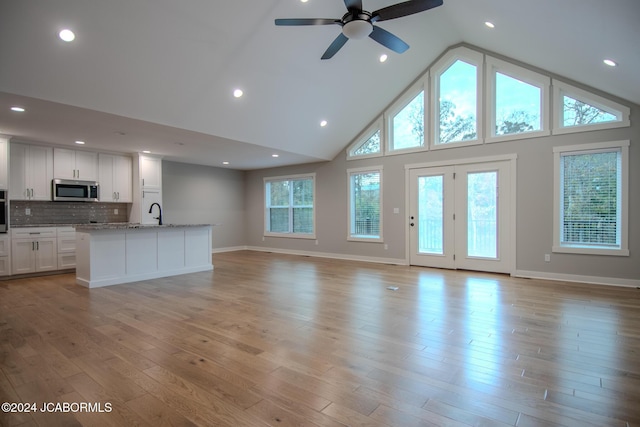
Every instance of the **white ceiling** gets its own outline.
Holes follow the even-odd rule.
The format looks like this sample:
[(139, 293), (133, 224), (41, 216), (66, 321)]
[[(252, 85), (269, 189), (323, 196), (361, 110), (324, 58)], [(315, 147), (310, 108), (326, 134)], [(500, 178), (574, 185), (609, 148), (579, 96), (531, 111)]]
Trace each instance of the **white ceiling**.
[[(370, 39), (349, 41), (331, 60), (320, 61), (320, 56), (341, 30), (339, 26), (275, 27), (274, 18), (340, 18), (346, 11), (343, 0), (233, 0), (192, 0), (184, 3), (167, 0), (4, 0), (0, 2), (0, 133), (24, 140), (70, 146), (77, 139), (85, 140), (87, 149), (126, 152), (149, 150), (171, 160), (245, 170), (334, 159), (390, 102), (450, 46), (463, 42), (504, 55), (640, 104), (640, 0), (444, 0), (444, 5), (426, 12), (377, 24), (405, 40), (412, 47), (402, 55), (394, 54)], [(372, 11), (398, 2), (392, 0), (363, 0), (365, 10)], [(56, 35), (65, 26), (75, 31), (76, 41), (64, 44)], [(28, 111), (14, 114), (8, 107), (21, 104)], [(611, 69), (601, 62), (609, 57), (620, 65)], [(237, 86), (246, 94), (237, 100), (231, 94)], [(384, 65), (377, 61), (380, 54), (389, 53), (389, 59)], [(484, 27), (487, 20), (496, 24), (495, 30)], [(329, 122), (325, 128), (318, 125), (323, 118)]]

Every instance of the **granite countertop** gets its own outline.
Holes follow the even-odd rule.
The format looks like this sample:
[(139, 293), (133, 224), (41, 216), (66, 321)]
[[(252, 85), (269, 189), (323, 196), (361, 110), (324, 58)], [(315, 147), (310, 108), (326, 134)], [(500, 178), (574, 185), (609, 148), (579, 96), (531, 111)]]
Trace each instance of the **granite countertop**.
[(161, 225), (153, 224), (125, 223), (105, 223), (101, 224), (78, 224), (74, 226), (78, 230), (111, 230), (134, 229), (166, 228), (193, 227), (215, 226), (220, 224), (165, 224)]

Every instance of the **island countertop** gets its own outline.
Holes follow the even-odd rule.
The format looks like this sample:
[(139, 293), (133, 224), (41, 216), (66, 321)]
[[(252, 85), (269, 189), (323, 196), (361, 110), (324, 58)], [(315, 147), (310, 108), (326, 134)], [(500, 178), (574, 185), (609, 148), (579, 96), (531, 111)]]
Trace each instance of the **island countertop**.
[(82, 224), (74, 225), (77, 231), (107, 230), (117, 230), (140, 229), (169, 228), (194, 227), (202, 227), (215, 226), (220, 224), (165, 224), (161, 225), (153, 224), (127, 223), (102, 223), (98, 224)]

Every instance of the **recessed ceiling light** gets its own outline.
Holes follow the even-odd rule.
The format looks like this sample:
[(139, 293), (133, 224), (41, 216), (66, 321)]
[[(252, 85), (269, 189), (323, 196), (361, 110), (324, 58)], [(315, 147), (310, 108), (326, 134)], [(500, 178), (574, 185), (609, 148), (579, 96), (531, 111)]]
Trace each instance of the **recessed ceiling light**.
[(277, 154), (272, 154), (272, 157), (275, 158), (276, 158), (280, 156)]
[(328, 122), (326, 120), (322, 120), (320, 123), (320, 126), (323, 127), (327, 126)]
[(235, 89), (233, 93), (233, 95), (235, 98), (239, 98), (243, 96), (243, 91), (240, 89)]
[(75, 35), (72, 30), (66, 29), (64, 29), (59, 32), (59, 35), (60, 39), (66, 42), (70, 42), (74, 40), (75, 39)]
[(617, 66), (617, 63), (614, 61), (610, 59), (606, 59), (602, 61), (607, 65), (613, 67)]
[(486, 26), (489, 28), (495, 28), (495, 26), (492, 22), (486, 21), (485, 23), (485, 27)]
[(308, 0), (299, 0), (303, 3), (309, 2), (308, 1)]
[(143, 150), (142, 152), (146, 154), (150, 154), (152, 152), (148, 150)]
[(382, 54), (379, 58), (379, 62), (384, 63), (388, 58), (387, 54)]
[(11, 111), (18, 112), (23, 112), (26, 110), (22, 107), (17, 106), (13, 106), (9, 109), (11, 109)]
[(228, 165), (231, 163), (227, 161), (223, 161), (222, 164), (224, 165)]
[(74, 142), (79, 145), (83, 145), (86, 143), (83, 141), (78, 140)]

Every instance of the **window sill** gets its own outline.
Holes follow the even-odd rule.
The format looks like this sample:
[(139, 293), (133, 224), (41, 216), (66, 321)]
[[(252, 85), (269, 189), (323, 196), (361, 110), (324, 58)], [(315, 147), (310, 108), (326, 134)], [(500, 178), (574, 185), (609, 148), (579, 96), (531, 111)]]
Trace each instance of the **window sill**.
[(315, 240), (317, 235), (313, 234), (305, 234), (283, 233), (266, 233), (262, 236), (267, 237), (285, 238), (302, 239)]
[(611, 248), (606, 248), (571, 246), (553, 246), (552, 252), (557, 253), (587, 254), (595, 255), (618, 256), (629, 256), (629, 249)]

